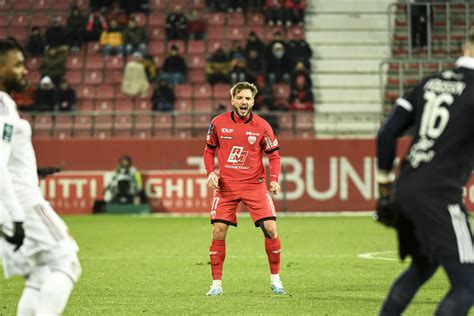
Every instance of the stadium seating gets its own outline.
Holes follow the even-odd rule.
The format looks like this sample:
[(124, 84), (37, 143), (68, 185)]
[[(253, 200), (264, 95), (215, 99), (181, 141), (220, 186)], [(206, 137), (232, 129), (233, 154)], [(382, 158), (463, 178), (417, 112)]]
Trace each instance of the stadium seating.
[[(76, 90), (77, 100), (76, 113), (66, 113), (59, 115), (43, 114), (39, 113), (32, 116), (35, 120), (35, 137), (96, 137), (102, 139), (113, 137), (190, 137), (200, 134), (208, 125), (210, 116), (206, 114), (193, 115), (193, 111), (210, 112), (217, 103), (229, 104), (229, 84), (208, 85), (205, 74), (206, 59), (219, 47), (229, 49), (232, 40), (238, 40), (245, 44), (246, 35), (253, 30), (263, 39), (270, 39), (274, 30), (283, 28), (271, 28), (265, 25), (263, 15), (255, 12), (243, 13), (239, 12), (225, 13), (208, 11), (204, 0), (176, 0), (172, 2), (161, 0), (150, 0), (149, 7), (150, 11), (149, 15), (133, 13), (139, 24), (146, 27), (149, 35), (148, 52), (152, 57), (157, 66), (161, 67), (164, 59), (171, 46), (176, 45), (187, 61), (188, 67), (187, 83), (174, 87), (177, 100), (175, 104), (176, 116), (172, 114), (158, 115), (148, 114), (152, 107), (150, 97), (153, 90), (149, 90), (146, 97), (129, 97), (121, 93), (121, 85), (126, 59), (116, 56), (102, 57), (100, 45), (96, 42), (86, 43), (79, 52), (72, 53), (68, 56), (65, 77)], [(89, 0), (66, 0), (62, 1), (42, 0), (0, 0), (0, 37), (14, 36), (24, 44), (32, 26), (39, 26), (44, 31), (48, 26), (52, 17), (57, 15), (65, 25), (71, 6), (76, 4), (86, 13), (89, 5)], [(165, 24), (166, 14), (180, 3), (188, 14), (193, 9), (198, 9), (207, 22), (207, 31), (204, 40), (176, 41), (165, 41)], [(31, 58), (26, 61), (29, 71), (28, 78), (33, 86), (37, 86), (40, 79), (39, 67), (41, 63), (41, 58)], [(276, 85), (277, 97), (286, 100), (289, 91), (287, 87)], [(137, 113), (124, 115), (122, 112)]]

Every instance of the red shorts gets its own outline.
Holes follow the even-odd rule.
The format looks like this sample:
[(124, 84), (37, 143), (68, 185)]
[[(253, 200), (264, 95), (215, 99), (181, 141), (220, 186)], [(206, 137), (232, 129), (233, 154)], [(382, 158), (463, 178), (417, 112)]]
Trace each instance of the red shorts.
[(237, 226), (237, 217), (236, 215), (239, 202), (242, 202), (247, 207), (249, 214), (257, 227), (264, 220), (276, 220), (276, 213), (273, 201), (269, 191), (264, 186), (260, 186), (256, 189), (241, 191), (217, 191), (212, 202), (210, 215), (211, 223), (220, 222), (230, 225)]

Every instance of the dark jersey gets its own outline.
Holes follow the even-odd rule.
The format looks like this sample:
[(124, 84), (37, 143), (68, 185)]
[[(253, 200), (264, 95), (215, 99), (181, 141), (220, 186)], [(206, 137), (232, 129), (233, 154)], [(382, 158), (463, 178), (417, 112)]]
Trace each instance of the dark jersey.
[(404, 96), (395, 102), (409, 112), (415, 134), (411, 145), (402, 163), (399, 180), (409, 187), (431, 191), (430, 189), (441, 189), (451, 196), (461, 197), (462, 188), (469, 178), (472, 169), (474, 154), (474, 58), (462, 57), (457, 61), (457, 67), (453, 70), (446, 70), (438, 74), (426, 78), (404, 94)]

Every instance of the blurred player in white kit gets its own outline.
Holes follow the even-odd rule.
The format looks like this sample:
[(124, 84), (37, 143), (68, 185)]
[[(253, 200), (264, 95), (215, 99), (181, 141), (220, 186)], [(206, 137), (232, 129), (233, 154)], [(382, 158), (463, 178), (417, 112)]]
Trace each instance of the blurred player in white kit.
[(68, 228), (43, 197), (39, 185), (35, 153), (31, 141), (32, 132), (29, 122), (20, 118), (16, 105), (9, 94), (14, 91), (22, 91), (27, 85), (25, 62), (23, 54), (15, 42), (0, 39), (0, 210), (0, 255), (3, 260), (5, 278), (15, 275), (25, 276), (25, 286), (17, 308), (17, 315), (61, 315), (66, 305), (73, 288), (81, 273), (81, 267), (77, 256), (78, 246), (68, 232)]

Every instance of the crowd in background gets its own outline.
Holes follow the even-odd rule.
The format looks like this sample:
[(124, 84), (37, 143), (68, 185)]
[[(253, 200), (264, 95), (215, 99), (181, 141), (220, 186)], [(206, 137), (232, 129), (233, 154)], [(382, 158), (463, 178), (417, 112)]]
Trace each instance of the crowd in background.
[[(58, 17), (53, 17), (48, 27), (44, 31), (34, 25), (25, 44), (25, 51), (29, 57), (41, 57), (42, 62), (39, 68), (42, 78), (36, 89), (31, 88), (21, 95), (15, 97), (21, 108), (42, 111), (66, 111), (75, 109), (76, 98), (74, 91), (65, 79), (67, 57), (71, 53), (78, 53), (86, 43), (98, 42), (105, 61), (112, 55), (123, 57), (126, 61), (121, 88), (123, 93), (130, 96), (147, 96), (148, 87), (153, 86), (152, 108), (157, 111), (172, 111), (177, 97), (174, 90), (175, 86), (188, 82), (188, 68), (186, 58), (176, 45), (170, 45), (166, 56), (160, 69), (156, 66), (152, 55), (148, 54), (149, 37), (146, 27), (139, 24), (132, 13), (139, 12), (147, 14), (149, 9), (147, 0), (126, 1), (100, 0), (90, 0), (90, 12), (85, 13), (77, 6), (72, 7), (64, 25)], [(234, 84), (240, 81), (255, 82), (260, 90), (256, 98), (255, 110), (292, 110), (312, 111), (314, 100), (310, 75), (312, 51), (305, 38), (301, 27), (291, 29), (287, 28), (288, 32), (293, 32), (292, 40), (286, 41), (281, 29), (274, 32), (270, 40), (267, 44), (254, 32), (249, 33), (245, 44), (237, 40), (233, 41), (229, 51), (222, 45), (208, 53), (205, 69), (206, 78), (209, 84), (214, 85), (219, 83)], [(304, 25), (305, 1), (299, 0), (207, 0), (207, 10), (225, 12), (246, 12), (251, 10), (264, 13), (266, 23), (270, 26), (288, 27), (294, 25)], [(180, 5), (175, 5), (165, 16), (165, 40), (197, 41), (206, 39), (207, 25), (203, 12), (196, 10), (186, 12)], [(289, 84), (290, 92), (287, 100), (279, 103), (275, 96), (274, 84)]]

